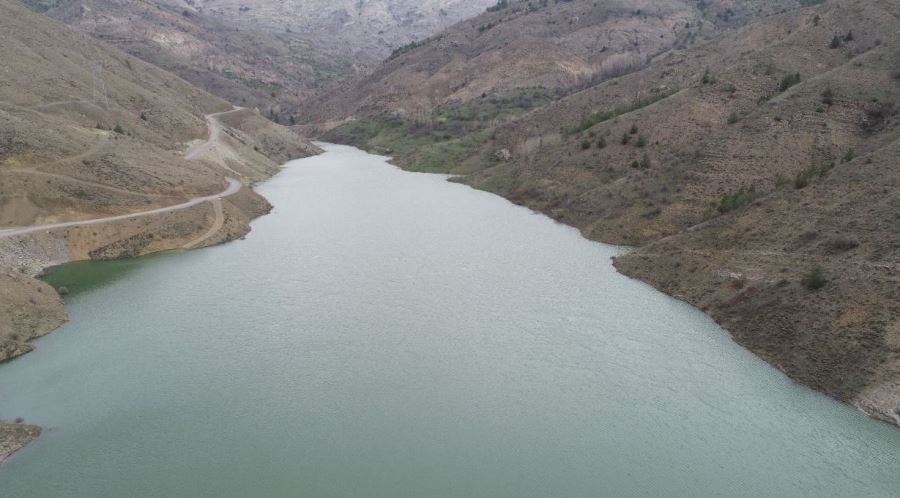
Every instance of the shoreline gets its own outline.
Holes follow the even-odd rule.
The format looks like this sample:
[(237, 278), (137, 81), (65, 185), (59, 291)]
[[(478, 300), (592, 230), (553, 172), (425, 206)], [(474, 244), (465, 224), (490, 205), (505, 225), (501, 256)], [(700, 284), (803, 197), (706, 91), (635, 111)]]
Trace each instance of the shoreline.
[[(169, 251), (187, 251), (219, 245), (242, 238), (250, 232), (252, 221), (271, 212), (274, 206), (252, 188), (261, 181), (267, 181), (282, 171), (285, 162), (321, 153), (320, 149), (297, 144), (299, 155), (276, 164), (267, 156), (260, 156), (271, 162), (274, 168), (264, 168), (268, 173), (259, 178), (245, 178), (246, 184), (226, 176), (227, 189), (216, 194), (196, 197), (180, 204), (143, 212), (86, 220), (31, 227), (11, 227), (0, 230), (0, 306), (0, 320), (14, 316), (12, 341), (0, 344), (0, 364), (18, 359), (37, 349), (32, 342), (53, 332), (69, 321), (68, 313), (59, 291), (40, 279), (49, 268), (77, 262), (128, 259)], [(0, 421), (0, 465), (11, 456), (39, 438), (42, 432), (40, 427), (25, 423)], [(210, 138), (201, 144), (203, 155), (195, 154), (194, 161), (207, 154), (214, 156), (215, 145), (221, 144), (223, 149), (242, 150), (221, 140), (215, 128), (224, 126), (218, 116), (231, 114), (244, 109), (233, 110), (207, 116), (210, 132)], [(212, 157), (212, 163), (222, 162), (220, 157)]]
[[(729, 320), (727, 316), (719, 315), (716, 308), (705, 305), (701, 296), (690, 294), (679, 288), (670, 288), (664, 275), (642, 263), (640, 259), (644, 256), (641, 250), (655, 243), (651, 242), (640, 246), (629, 246), (632, 250), (620, 256), (613, 258), (613, 265), (617, 272), (624, 276), (641, 282), (669, 297), (685, 303), (705, 314), (727, 333), (730, 339), (740, 347), (747, 350), (783, 374), (793, 382), (815, 391), (843, 404), (849, 405), (869, 418), (900, 428), (900, 406), (891, 411), (890, 406), (879, 406), (877, 394), (871, 394), (872, 391), (891, 389), (880, 385), (871, 386), (863, 392), (869, 396), (846, 397), (837, 392), (819, 387), (811, 382), (805, 382), (797, 372), (785, 367), (773, 355), (769, 354), (750, 339), (748, 334), (740, 334), (741, 321)], [(622, 244), (587, 235), (581, 227), (567, 222), (568, 218), (559, 219), (544, 211), (489, 190), (482, 189), (465, 181), (466, 175), (458, 175), (455, 182), (499, 196), (514, 204), (522, 206), (547, 217), (554, 221), (576, 229), (586, 240), (604, 244), (621, 246)], [(364, 143), (358, 144), (346, 144), (374, 154), (389, 158), (389, 163), (405, 171), (411, 171), (395, 158), (376, 148), (370, 148)]]
[[(40, 286), (40, 294), (46, 294), (56, 301), (55, 314), (56, 319), (37, 330), (12, 353), (0, 357), (0, 364), (20, 359), (36, 349), (32, 342), (59, 329), (68, 322), (68, 313), (63, 299), (58, 290), (43, 282), (42, 278), (50, 268), (85, 261), (96, 261), (137, 258), (169, 251), (189, 251), (224, 244), (241, 238), (251, 232), (250, 222), (271, 212), (272, 205), (248, 186), (244, 186), (228, 196), (215, 199), (221, 200), (223, 205), (234, 206), (229, 197), (246, 191), (250, 192), (249, 196), (261, 201), (255, 210), (245, 213), (246, 218), (242, 224), (223, 233), (219, 232), (218, 237), (206, 237), (197, 246), (186, 248), (182, 236), (161, 241), (151, 249), (147, 249), (135, 254), (127, 254), (121, 257), (98, 258), (72, 258), (34, 262), (30, 269), (32, 273), (26, 278)], [(8, 422), (0, 421), (0, 465), (39, 438), (43, 431), (41, 427), (23, 422)], [(196, 207), (200, 208), (211, 203), (214, 199), (207, 199), (182, 209), (191, 210)], [(209, 227), (203, 225), (197, 229), (197, 237), (186, 237), (191, 240), (203, 237)], [(5, 237), (0, 233), (0, 238), (15, 239), (19, 237), (28, 238), (34, 231)], [(48, 231), (76, 229), (83, 227), (79, 225), (53, 228)], [(169, 211), (141, 216), (151, 218), (177, 212)], [(117, 219), (107, 222), (113, 224), (123, 221), (133, 221), (129, 215), (122, 219)], [(144, 233), (156, 238), (152, 231)], [(94, 221), (91, 225), (102, 224)], [(241, 210), (232, 206), (232, 210)]]

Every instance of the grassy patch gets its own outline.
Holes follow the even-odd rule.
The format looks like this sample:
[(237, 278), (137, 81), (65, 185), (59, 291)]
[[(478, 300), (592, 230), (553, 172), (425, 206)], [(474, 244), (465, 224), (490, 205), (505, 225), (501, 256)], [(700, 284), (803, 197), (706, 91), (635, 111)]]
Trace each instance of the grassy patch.
[(668, 92), (664, 92), (647, 97), (639, 98), (631, 102), (610, 111), (594, 112), (583, 117), (579, 123), (563, 130), (564, 134), (571, 135), (579, 133), (589, 129), (596, 125), (610, 120), (616, 117), (639, 110), (667, 98), (677, 92), (677, 90), (673, 90)]
[[(500, 96), (487, 96), (463, 103), (448, 106), (435, 111), (431, 115), (413, 121), (394, 115), (373, 116), (354, 121), (329, 132), (322, 138), (333, 141), (352, 144), (368, 150), (391, 155), (406, 169), (427, 172), (460, 172), (463, 164), (479, 152), (483, 143), (489, 139), (496, 127), (534, 108), (544, 105), (557, 97), (556, 92), (540, 88), (530, 88)], [(491, 157), (487, 162), (495, 161)]]

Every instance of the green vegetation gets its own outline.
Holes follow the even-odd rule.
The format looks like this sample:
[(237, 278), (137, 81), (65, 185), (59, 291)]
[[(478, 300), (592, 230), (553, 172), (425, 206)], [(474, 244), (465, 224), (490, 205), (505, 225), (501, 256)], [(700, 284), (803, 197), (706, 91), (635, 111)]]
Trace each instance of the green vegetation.
[(812, 179), (816, 177), (825, 177), (834, 167), (833, 161), (820, 166), (812, 165), (798, 172), (795, 178), (794, 183), (795, 189), (802, 189), (809, 185)]
[(729, 125), (733, 125), (739, 121), (739, 116), (736, 112), (732, 112), (728, 117), (727, 122)]
[(791, 184), (790, 180), (786, 177), (779, 173), (776, 176), (774, 180), (775, 186), (776, 189), (780, 190), (786, 187)]
[(396, 49), (392, 52), (388, 58), (390, 60), (400, 56), (401, 55), (416, 49), (417, 48), (424, 45), (425, 42), (413, 41)]
[(856, 156), (854, 149), (850, 148), (846, 153), (843, 158), (843, 163), (851, 162)]
[[(570, 135), (580, 133), (589, 129), (596, 125), (610, 120), (616, 117), (636, 111), (651, 105), (664, 99), (674, 94), (677, 90), (659, 93), (651, 96), (637, 99), (629, 103), (619, 107), (611, 111), (595, 112), (583, 117), (579, 123), (569, 128), (563, 130), (563, 134)], [(637, 133), (635, 126), (635, 133)]]
[(781, 81), (780, 86), (780, 91), (784, 92), (785, 91), (801, 82), (801, 77), (799, 73), (792, 73), (784, 76)]
[(502, 10), (503, 10), (509, 7), (509, 0), (498, 0), (498, 2), (493, 6), (487, 8), (486, 11), (489, 12), (496, 12)]
[(605, 137), (600, 137), (599, 141), (598, 139), (597, 147), (600, 149), (606, 148), (607, 144)]
[(581, 148), (584, 150), (590, 149), (592, 144), (591, 143), (588, 139), (584, 139), (581, 143)]
[(736, 191), (722, 195), (717, 208), (720, 213), (727, 213), (741, 208), (751, 203), (758, 195), (754, 187), (747, 188), (742, 188)]
[(706, 69), (703, 75), (701, 80), (702, 84), (707, 85), (716, 83), (716, 78), (711, 73), (709, 69)]
[(38, 12), (45, 12), (62, 4), (65, 0), (22, 0), (22, 4), (23, 3), (30, 8)]
[(642, 135), (640, 136), (639, 136), (636, 142), (636, 147), (641, 148), (645, 147), (648, 143), (648, 140), (646, 136)]
[(120, 134), (125, 134), (125, 130), (123, 128), (120, 124), (116, 124), (113, 130), (115, 133)]
[(802, 277), (801, 282), (808, 290), (813, 291), (819, 290), (827, 285), (829, 281), (821, 267), (817, 267), (807, 273)]
[[(324, 138), (331, 141), (352, 144), (374, 152), (390, 155), (405, 167), (413, 170), (433, 172), (448, 172), (458, 170), (466, 161), (476, 155), (481, 147), (491, 136), (496, 127), (530, 110), (545, 105), (559, 96), (555, 91), (542, 88), (529, 88), (503, 95), (487, 96), (464, 103), (445, 106), (427, 115), (411, 118), (389, 115), (370, 116), (348, 123), (328, 132)], [(482, 163), (497, 162), (492, 153), (490, 158), (484, 156)]]
[(829, 87), (824, 90), (821, 95), (821, 102), (826, 105), (830, 106), (833, 105), (834, 99), (834, 91)]

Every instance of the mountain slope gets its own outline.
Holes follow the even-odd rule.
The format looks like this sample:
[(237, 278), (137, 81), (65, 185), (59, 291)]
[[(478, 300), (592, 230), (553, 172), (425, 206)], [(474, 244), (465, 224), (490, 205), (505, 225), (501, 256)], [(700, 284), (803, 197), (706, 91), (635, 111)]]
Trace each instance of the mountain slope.
[(526, 87), (573, 88), (620, 75), (641, 67), (655, 56), (672, 48), (690, 46), (717, 36), (723, 29), (788, 8), (796, 8), (800, 3), (793, 0), (771, 0), (763, 2), (696, 2), (689, 0), (613, 0), (600, 3), (581, 0), (568, 2), (509, 2), (463, 22), (423, 42), (400, 49), (372, 74), (348, 84), (311, 108), (312, 120), (323, 122), (339, 118), (356, 117), (385, 112), (417, 114), (447, 103), (472, 100), (486, 93), (499, 93)]
[(234, 2), (225, 0), (138, 0), (127, 2), (112, 0), (24, 0), (32, 7), (142, 59), (177, 74), (195, 85), (241, 106), (260, 108), (268, 116), (290, 123), (302, 101), (342, 79), (364, 71), (388, 55), (393, 48), (427, 36), (443, 27), (482, 10), (488, 1), (431, 0), (426, 2), (389, 1), (293, 2), (262, 0)]
[[(325, 136), (394, 154), (399, 165), (412, 169), (464, 174), (456, 180), (494, 192), (579, 228), (590, 239), (642, 247), (616, 262), (621, 269), (707, 311), (733, 333), (736, 340), (798, 380), (893, 423), (900, 423), (900, 310), (897, 306), (898, 238), (896, 212), (899, 175), (895, 152), (900, 132), (896, 118), (900, 96), (900, 12), (895, 1), (835, 0), (758, 19), (743, 27), (729, 24), (713, 39), (687, 47), (676, 44), (632, 72), (610, 79), (598, 78), (553, 95), (531, 87), (511, 93), (500, 88), (548, 84), (539, 69), (497, 80), (485, 96), (465, 94), (466, 84), (449, 92), (434, 92), (422, 79), (407, 88), (390, 80), (410, 67), (420, 67), (434, 48), (422, 47), (385, 64), (367, 84), (336, 97), (338, 116), (351, 119)], [(472, 61), (464, 44), (447, 44), (449, 59)], [(493, 70), (487, 64), (474, 72), (474, 83)], [(570, 2), (564, 9), (592, 8), (591, 2)], [(431, 109), (408, 113), (409, 101)]]
[[(45, 267), (74, 260), (128, 257), (163, 250), (210, 245), (244, 235), (249, 229), (249, 219), (268, 211), (266, 201), (245, 187), (222, 199), (171, 209), (192, 199), (217, 194), (239, 179), (248, 185), (273, 175), (283, 160), (312, 154), (317, 150), (290, 130), (272, 123), (250, 110), (238, 110), (219, 117), (205, 115), (230, 110), (231, 105), (160, 69), (118, 51), (9, 0), (0, 0), (0, 43), (4, 48), (3, 68), (0, 72), (0, 362), (22, 355), (34, 348), (27, 341), (52, 331), (67, 318), (58, 292), (34, 277)], [(0, 459), (37, 433), (32, 427), (0, 425)], [(131, 217), (107, 223), (48, 228), (27, 233), (13, 228), (161, 211), (153, 216)], [(184, 155), (190, 145), (208, 140), (213, 143), (209, 152), (189, 161)]]

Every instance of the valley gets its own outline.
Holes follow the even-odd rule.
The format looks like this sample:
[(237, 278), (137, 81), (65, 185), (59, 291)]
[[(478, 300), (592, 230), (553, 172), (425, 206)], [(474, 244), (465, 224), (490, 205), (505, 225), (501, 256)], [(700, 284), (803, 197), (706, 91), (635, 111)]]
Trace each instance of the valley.
[[(48, 269), (80, 261), (121, 261), (157, 253), (205, 248), (248, 237), (253, 222), (274, 208), (254, 187), (275, 177), (289, 161), (320, 156), (289, 175), (291, 185), (320, 202), (307, 205), (266, 182), (311, 236), (290, 238), (316, 259), (333, 263), (328, 240), (375, 266), (391, 267), (405, 250), (391, 244), (417, 233), (453, 240), (453, 230), (471, 242), (485, 233), (467, 231), (466, 219), (484, 232), (465, 200), (493, 212), (482, 190), (546, 216), (605, 246), (593, 269), (561, 267), (559, 276), (536, 270), (526, 287), (582, 310), (627, 302), (584, 286), (586, 274), (606, 279), (605, 262), (635, 281), (615, 283), (628, 294), (650, 286), (705, 313), (748, 350), (791, 379), (889, 424), (900, 426), (900, 5), (895, 0), (426, 0), (244, 0), (0, 0), (0, 306), (0, 364), (35, 351), (35, 342), (68, 322), (67, 287), (45, 277)], [(432, 253), (449, 261), (440, 272), (423, 265), (370, 276), (388, 289), (426, 273), (433, 292), (454, 294), (442, 285), (464, 275), (463, 287), (482, 288), (452, 254), (472, 254), (451, 244)], [(277, 262), (294, 261), (278, 271), (229, 245), (232, 266), (243, 256), (302, 290), (315, 269), (286, 246), (254, 246)], [(0, 407), (0, 462), (40, 436), (42, 423)], [(305, 294), (319, 309), (289, 301), (289, 286), (242, 277), (282, 291), (265, 312), (280, 319), (269, 333), (281, 338), (285, 308), (298, 305), (318, 317), (305, 325), (328, 330), (316, 309), (346, 318), (327, 298)], [(739, 358), (732, 350), (699, 346), (679, 330), (657, 339), (678, 354)], [(483, 310), (482, 319), (507, 320), (527, 330), (531, 357), (550, 362), (537, 345), (554, 340), (519, 316), (497, 317)], [(720, 393), (693, 392), (704, 409), (727, 413), (716, 422), (737, 420), (725, 385)], [(331, 143), (355, 146), (410, 172), (433, 173), (445, 190), (382, 167), (380, 158)], [(894, 440), (882, 438), (871, 489), (884, 490), (892, 483), (879, 472)], [(701, 331), (718, 330), (695, 321), (674, 303), (646, 298)], [(389, 182), (429, 192), (440, 200), (466, 191), (451, 204), (437, 207)], [(382, 344), (352, 359), (362, 365), (393, 361)], [(569, 330), (549, 317), (554, 307), (532, 302), (535, 323)], [(622, 351), (629, 349), (628, 330), (650, 342), (644, 327), (620, 330), (608, 322)], [(406, 310), (396, 302), (384, 302), (384, 331), (404, 348), (412, 338), (391, 336), (390, 310)], [(324, 276), (318, 281), (336, 301), (367, 286), (333, 288)], [(5, 386), (26, 409), (40, 406), (22, 386)], [(353, 192), (342, 204), (300, 181), (317, 180), (334, 194)], [(827, 453), (840, 466), (839, 443), (830, 441), (811, 451)], [(232, 330), (239, 341), (222, 346), (253, 349), (254, 338)], [(447, 227), (430, 218), (405, 219), (423, 204)], [(316, 337), (302, 336), (299, 345), (332, 353)], [(548, 235), (552, 230), (511, 217), (510, 223)], [(645, 385), (627, 377), (618, 381), (639, 395)], [(864, 439), (879, 431), (865, 424), (852, 426)], [(260, 224), (291, 231), (287, 217)], [(491, 355), (502, 358), (510, 344), (491, 343)], [(381, 188), (366, 195), (357, 190), (365, 179)], [(559, 378), (565, 386), (585, 386), (577, 375)], [(772, 413), (800, 416), (778, 400)], [(517, 272), (496, 279), (512, 290)], [(629, 294), (636, 316), (645, 298)], [(506, 234), (526, 247), (529, 233)], [(346, 400), (315, 396), (308, 399), (340, 405)], [(822, 425), (845, 419), (827, 410)], [(352, 252), (372, 243), (373, 258)], [(474, 328), (466, 340), (490, 342)], [(102, 352), (98, 345), (79, 343), (80, 351)], [(349, 323), (374, 321), (353, 311)], [(806, 391), (788, 391), (816, 406)], [(596, 310), (568, 316), (575, 321), (591, 316)], [(379, 222), (396, 237), (375, 233)], [(386, 374), (385, 381), (417, 390)], [(500, 328), (505, 341), (518, 333)], [(686, 382), (703, 382), (681, 371)], [(200, 335), (216, 332), (211, 322)]]

